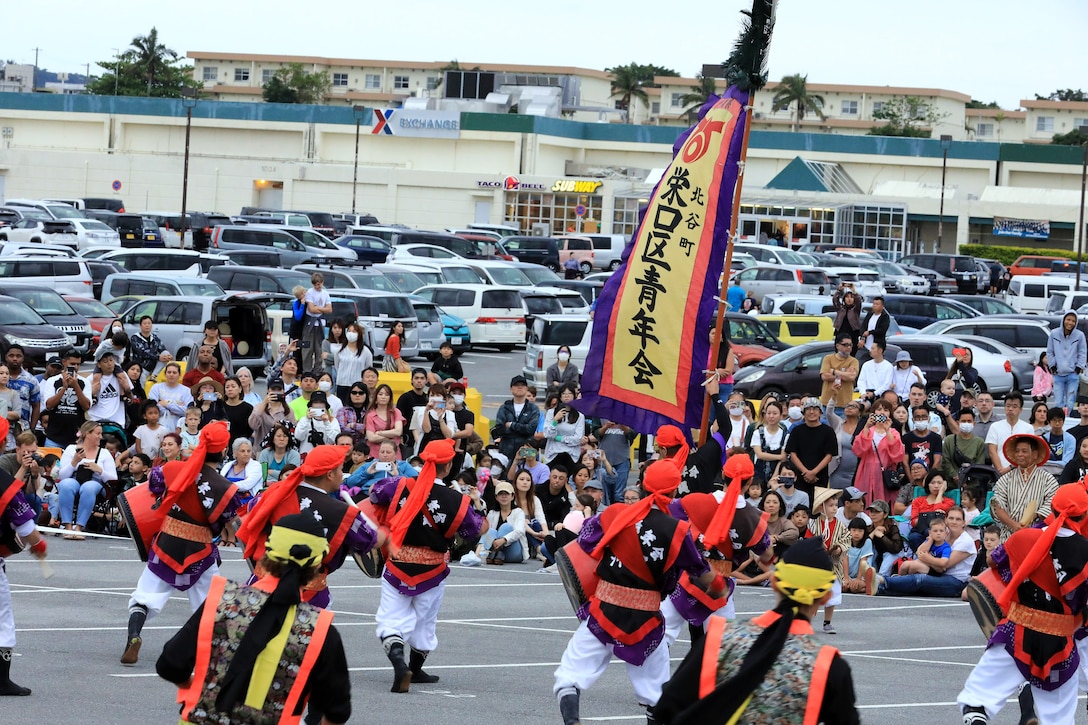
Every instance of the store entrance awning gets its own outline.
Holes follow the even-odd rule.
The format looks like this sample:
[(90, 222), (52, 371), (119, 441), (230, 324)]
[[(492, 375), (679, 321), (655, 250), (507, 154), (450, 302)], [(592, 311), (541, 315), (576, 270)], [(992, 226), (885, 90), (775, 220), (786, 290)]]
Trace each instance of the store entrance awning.
[(809, 161), (797, 156), (769, 182), (764, 187), (768, 188), (799, 191), (840, 193), (841, 194), (863, 194), (862, 190), (839, 163)]

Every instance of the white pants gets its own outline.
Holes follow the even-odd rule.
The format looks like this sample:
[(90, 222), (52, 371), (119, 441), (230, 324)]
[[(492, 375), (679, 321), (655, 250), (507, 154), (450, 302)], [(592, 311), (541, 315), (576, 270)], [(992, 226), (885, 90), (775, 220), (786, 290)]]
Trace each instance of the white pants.
[[(583, 620), (573, 635), (554, 674), (555, 680), (553, 692), (557, 693), (566, 688), (576, 688), (580, 691), (587, 691), (605, 671), (613, 655), (611, 647), (600, 642), (589, 630), (587, 624)], [(625, 662), (627, 674), (640, 704), (647, 706), (655, 705), (660, 697), (663, 685), (670, 678), (669, 651), (667, 646), (658, 646), (640, 667)]]
[[(980, 706), (985, 708), (987, 716), (992, 720), (1023, 683), (1024, 679), (1011, 655), (1002, 646), (992, 646), (987, 649), (969, 676), (956, 702), (961, 706)], [(1046, 691), (1032, 686), (1032, 692), (1039, 721), (1047, 725), (1073, 725), (1077, 708), (1077, 678), (1072, 678), (1056, 690)]]
[(1088, 638), (1077, 640), (1076, 644), (1080, 658), (1080, 663), (1078, 677), (1079, 690), (1088, 692)]
[[(671, 599), (667, 597), (661, 604), (661, 612), (665, 622), (665, 633), (663, 641), (664, 646), (670, 648), (682, 632), (686, 621), (677, 610)], [(721, 617), (731, 622), (736, 619), (734, 596), (730, 596), (725, 605), (711, 613), (710, 617)], [(705, 620), (702, 625), (704, 630), (707, 624)]]
[(836, 577), (833, 583), (831, 591), (831, 596), (825, 605), (825, 612), (827, 607), (834, 607), (840, 605), (842, 602), (842, 582)]
[(0, 558), (0, 648), (13, 648), (16, 643), (12, 601), (10, 588), (2, 558)]
[(443, 597), (445, 581), (434, 588), (413, 596), (406, 596), (401, 593), (383, 577), (380, 602), (376, 615), (377, 628), (376, 633), (379, 639), (395, 635), (400, 636), (411, 648), (421, 651), (430, 652), (437, 648), (438, 642), (436, 632), (438, 613)]
[[(148, 611), (148, 620), (157, 615), (164, 607), (171, 596), (180, 592), (157, 576), (145, 567), (128, 604), (129, 608), (138, 605), (146, 607)], [(213, 563), (211, 567), (203, 573), (193, 586), (186, 591), (192, 611), (196, 611), (206, 599), (211, 585), (212, 578), (219, 573), (218, 566)]]

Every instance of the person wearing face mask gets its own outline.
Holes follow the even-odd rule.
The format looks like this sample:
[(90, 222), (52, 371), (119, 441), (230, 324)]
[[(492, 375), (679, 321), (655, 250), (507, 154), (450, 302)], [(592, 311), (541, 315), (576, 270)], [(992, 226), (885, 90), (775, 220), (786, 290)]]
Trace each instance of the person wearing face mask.
[(899, 489), (890, 489), (886, 487), (883, 475), (884, 470), (895, 470), (901, 465), (904, 458), (904, 444), (897, 431), (891, 427), (891, 407), (885, 400), (878, 400), (874, 405), (863, 430), (854, 439), (852, 449), (858, 460), (857, 470), (853, 485), (865, 495), (865, 500), (872, 502), (879, 500), (890, 502), (896, 498)]
[(836, 336), (835, 351), (824, 358), (822, 362), (820, 376), (823, 383), (820, 398), (825, 401), (832, 401), (835, 413), (841, 417), (846, 404), (852, 399), (854, 384), (859, 374), (860, 363), (851, 354), (857, 334), (856, 330), (853, 334), (840, 334)]
[(571, 356), (571, 350), (569, 346), (563, 345), (558, 348), (557, 355), (557, 361), (546, 370), (546, 387), (548, 391), (557, 390), (566, 385), (576, 386), (579, 382), (580, 376), (578, 366), (570, 362)]
[(734, 392), (729, 395), (726, 405), (732, 428), (727, 440), (726, 446), (728, 455), (741, 455), (746, 454), (747, 450), (745, 445), (751, 424), (745, 415), (746, 410), (744, 395), (738, 392)]
[(311, 396), (306, 409), (307, 413), (298, 423), (295, 428), (294, 435), (299, 444), (299, 452), (303, 456), (317, 446), (326, 445), (332, 445), (341, 431), (336, 418), (332, 416), (329, 410), (325, 394), (320, 391), (315, 391)]
[(331, 415), (336, 416), (343, 407), (343, 401), (333, 392), (334, 388), (334, 376), (325, 370), (318, 378), (318, 389), (326, 394), (329, 408)]
[(788, 429), (791, 430), (798, 425), (802, 423), (803, 415), (803, 411), (801, 406), (802, 396), (796, 394), (792, 394), (788, 397), (786, 411), (786, 424)]
[(447, 410), (452, 412), (456, 426), (453, 437), (455, 441), (457, 451), (451, 468), (454, 472), (463, 469), (466, 455), (466, 445), (471, 437), (475, 434), (475, 414), (465, 405), (466, 391), (464, 384), (459, 381), (453, 381), (448, 384)]
[(365, 337), (360, 326), (353, 321), (346, 325), (344, 333), (345, 343), (336, 354), (335, 358), (336, 370), (336, 395), (343, 401), (348, 401), (350, 388), (361, 380), (363, 370), (373, 365), (373, 354), (365, 343)]
[(972, 408), (962, 408), (958, 414), (958, 433), (945, 436), (942, 445), (942, 457), (940, 469), (951, 489), (956, 487), (960, 484), (959, 477), (962, 468), (966, 465), (986, 465), (988, 456), (987, 448), (984, 439), (974, 434), (975, 426), (975, 414)]
[(909, 466), (912, 461), (918, 459), (924, 460), (928, 469), (932, 471), (938, 469), (942, 462), (943, 441), (939, 435), (930, 430), (930, 409), (925, 403), (911, 410), (911, 430), (902, 436), (904, 448), (904, 466)]

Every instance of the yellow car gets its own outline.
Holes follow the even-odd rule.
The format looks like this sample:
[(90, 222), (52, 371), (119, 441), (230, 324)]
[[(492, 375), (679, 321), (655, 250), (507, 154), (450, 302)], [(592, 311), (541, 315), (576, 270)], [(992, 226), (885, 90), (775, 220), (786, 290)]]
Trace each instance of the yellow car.
[(756, 316), (784, 343), (793, 346), (815, 341), (831, 341), (834, 336), (833, 321), (829, 316), (811, 315), (801, 315), (772, 314)]

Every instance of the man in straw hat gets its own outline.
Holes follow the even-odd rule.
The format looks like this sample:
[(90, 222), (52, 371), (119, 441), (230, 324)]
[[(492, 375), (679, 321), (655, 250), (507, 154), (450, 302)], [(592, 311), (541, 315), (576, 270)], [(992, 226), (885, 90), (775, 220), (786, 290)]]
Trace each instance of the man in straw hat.
[(1036, 519), (1045, 519), (1051, 512), (1051, 501), (1058, 489), (1058, 484), (1054, 476), (1041, 466), (1050, 458), (1050, 448), (1045, 440), (1033, 434), (1013, 434), (1003, 444), (1003, 452), (1013, 466), (1011, 470), (999, 478), (994, 487), (994, 494), (990, 504), (993, 517), (999, 525), (1003, 542), (1015, 531), (1032, 524)]
[(693, 646), (664, 689), (654, 712), (659, 723), (820, 722), (848, 725), (859, 723), (850, 668), (835, 648), (818, 643), (809, 621), (830, 597), (833, 584), (837, 579), (830, 558), (818, 539), (805, 539), (790, 547), (776, 566), (771, 584), (777, 596), (776, 607), (748, 622), (727, 628), (724, 618), (712, 618), (705, 638)]
[(164, 647), (155, 667), (161, 677), (180, 686), (181, 722), (259, 722), (298, 723), (307, 703), (325, 716), (319, 721), (327, 725), (346, 723), (351, 716), (350, 683), (344, 647), (338, 631), (332, 626), (333, 612), (300, 601), (300, 588), (317, 575), (329, 548), (323, 526), (310, 511), (282, 517), (272, 527), (259, 565), (264, 575), (250, 585), (236, 584), (215, 576), (207, 600)]
[(240, 503), (239, 488), (219, 474), (223, 451), (231, 439), (226, 421), (216, 421), (202, 428), (198, 445), (186, 461), (171, 462), (160, 468), (153, 469), (149, 479), (150, 492), (160, 497), (155, 506), (167, 512), (160, 530), (154, 537), (146, 566), (129, 601), (129, 619), (126, 644), (120, 663), (130, 666), (136, 664), (142, 640), (141, 631), (147, 619), (156, 616), (175, 593), (185, 592), (194, 611), (206, 599), (212, 579), (218, 572), (219, 555), (213, 540), (235, 516)]
[[(12, 651), (16, 643), (13, 610), (9, 585), (3, 560), (21, 551), (21, 542), (28, 545), (32, 555), (41, 560), (46, 558), (47, 543), (35, 526), (35, 515), (22, 492), (26, 484), (0, 468), (0, 696), (29, 696), (32, 690), (13, 683), (10, 678)], [(0, 417), (0, 452), (2, 452), (9, 430), (9, 421)]]
[(337, 570), (352, 552), (365, 553), (384, 543), (383, 537), (365, 519), (358, 509), (338, 498), (343, 475), (344, 457), (350, 449), (346, 446), (321, 445), (311, 449), (303, 463), (278, 482), (272, 484), (253, 501), (248, 512), (244, 515), (236, 538), (245, 543), (244, 556), (254, 564), (255, 575), (261, 576), (260, 566), (274, 522), (290, 514), (309, 511), (321, 524), (328, 546), (317, 575), (310, 580), (303, 594), (303, 601), (323, 609), (331, 604), (331, 597), (327, 584), (328, 575)]
[(1046, 518), (1046, 528), (1021, 528), (991, 552), (990, 561), (1006, 586), (997, 603), (1005, 614), (991, 636), (987, 648), (956, 699), (962, 709), (965, 725), (982, 725), (991, 721), (1025, 680), (1029, 683), (1041, 723), (1073, 723), (1077, 702), (1080, 655), (1073, 636), (1082, 624), (1088, 593), (1088, 540), (1082, 534), (1088, 524), (1088, 491), (1080, 484), (1062, 486), (1053, 497), (1052, 512)]
[[(370, 493), (370, 502), (386, 511), (384, 517), (390, 528), (390, 551), (385, 563), (380, 601), (376, 615), (378, 636), (395, 672), (391, 692), (406, 693), (411, 683), (433, 683), (439, 679), (421, 669), (427, 657), (437, 646), (436, 623), (443, 596), (445, 579), (449, 574), (447, 555), (457, 535), (469, 541), (476, 541), (488, 528), (487, 520), (473, 508), (470, 498), (443, 484), (456, 453), (453, 439), (443, 439), (429, 442), (420, 454), (425, 465), (417, 478), (388, 478), (373, 484)], [(410, 650), (407, 662), (405, 656), (406, 645)]]
[[(603, 513), (585, 520), (576, 543), (599, 562), (596, 572), (600, 580), (594, 593), (578, 610), (580, 625), (569, 642), (555, 673), (554, 688), (565, 725), (579, 723), (579, 694), (593, 685), (605, 670), (613, 655), (623, 661), (639, 702), (649, 710), (657, 703), (663, 683), (669, 678), (669, 647), (660, 646), (666, 633), (660, 600), (674, 589), (682, 572), (713, 599), (722, 597), (726, 587), (723, 577), (711, 571), (693, 541), (687, 521), (679, 521), (667, 513), (671, 498), (680, 483), (680, 470), (675, 461), (664, 459), (647, 466), (642, 482), (647, 495), (635, 504), (607, 507)], [(655, 722), (648, 713), (647, 722)]]

